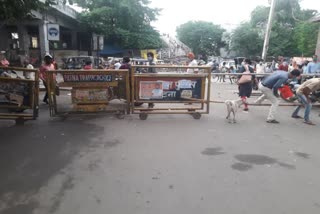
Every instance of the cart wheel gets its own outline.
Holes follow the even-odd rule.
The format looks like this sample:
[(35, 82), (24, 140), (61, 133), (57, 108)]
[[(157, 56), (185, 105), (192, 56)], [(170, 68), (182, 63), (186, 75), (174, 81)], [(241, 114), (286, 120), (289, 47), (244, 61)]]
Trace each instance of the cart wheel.
[(144, 113), (140, 113), (139, 116), (140, 120), (146, 120), (148, 118), (148, 114)]
[(24, 125), (25, 121), (23, 118), (18, 118), (14, 121), (17, 123), (15, 124), (19, 126), (20, 125)]
[(197, 112), (196, 113), (192, 113), (192, 117), (195, 119), (200, 119), (201, 118), (201, 114)]
[(122, 113), (118, 113), (117, 115), (116, 113), (116, 117), (119, 119), (124, 119), (125, 117), (126, 116)]

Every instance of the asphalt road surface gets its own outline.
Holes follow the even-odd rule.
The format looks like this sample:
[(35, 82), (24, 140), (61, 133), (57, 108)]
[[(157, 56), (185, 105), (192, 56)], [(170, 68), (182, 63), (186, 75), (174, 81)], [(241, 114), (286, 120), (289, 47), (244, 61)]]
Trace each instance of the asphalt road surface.
[[(128, 115), (123, 121), (111, 116), (82, 116), (63, 118), (49, 118), (46, 105), (41, 105), (41, 117), (37, 120), (28, 122), (23, 126), (14, 126), (13, 121), (0, 121), (0, 214), (164, 214), (193, 214), (197, 213), (206, 214), (316, 214), (320, 213), (320, 137), (319, 130), (320, 124), (319, 109), (313, 109), (311, 117), (318, 126), (309, 126), (296, 119), (290, 117), (294, 107), (279, 107), (278, 117), (280, 124), (269, 124), (265, 122), (269, 107), (251, 107), (248, 113), (238, 112), (236, 124), (230, 124), (225, 120), (226, 108), (223, 104), (212, 104), (210, 115), (203, 115), (199, 121), (187, 115), (150, 115), (146, 121), (140, 121), (137, 115)], [(227, 83), (214, 85), (212, 90), (214, 99), (222, 100), (236, 98), (233, 92), (236, 88)]]

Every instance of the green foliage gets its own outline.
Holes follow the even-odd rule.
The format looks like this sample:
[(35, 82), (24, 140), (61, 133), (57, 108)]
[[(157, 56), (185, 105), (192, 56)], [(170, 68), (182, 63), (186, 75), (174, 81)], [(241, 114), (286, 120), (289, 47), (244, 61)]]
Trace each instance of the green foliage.
[(243, 23), (236, 29), (235, 29), (232, 35), (231, 45), (231, 49), (236, 51), (240, 53), (241, 56), (243, 56), (247, 57), (260, 55), (262, 51), (263, 41), (263, 40), (259, 35), (258, 30), (252, 27), (250, 23)]
[(116, 43), (126, 48), (149, 49), (154, 49), (162, 47), (162, 42), (160, 38), (160, 34), (149, 24), (155, 20), (160, 11), (159, 9), (153, 9), (148, 6), (151, 1), (145, 0), (76, 0), (74, 1), (86, 10), (79, 16), (80, 21), (87, 30), (105, 35), (105, 37), (109, 42)]
[(216, 25), (212, 23), (203, 21), (190, 21), (177, 27), (177, 35), (180, 41), (181, 41), (191, 48), (196, 55), (200, 54), (204, 56), (213, 55), (220, 55), (220, 48), (225, 46), (225, 44), (222, 40), (222, 36), (225, 31), (220, 25)]
[[(317, 14), (317, 11), (313, 10), (301, 10), (299, 3), (299, 0), (277, 0), (272, 28), (270, 38), (268, 53), (269, 56), (276, 56), (280, 55), (289, 56), (301, 56), (299, 55), (311, 56), (314, 52), (316, 45), (317, 33), (319, 29), (319, 25), (308, 22), (309, 19)], [(234, 50), (239, 52), (240, 55), (249, 54), (245, 56), (255, 55), (261, 53), (270, 7), (258, 6), (251, 13), (250, 25), (245, 25), (250, 33), (239, 35), (242, 31), (243, 25), (239, 26), (233, 33), (232, 42)], [(255, 34), (258, 38), (252, 41), (253, 37), (255, 31), (259, 34)], [(251, 43), (254, 48), (243, 48), (250, 46)], [(257, 45), (257, 41), (261, 41), (261, 44)], [(240, 42), (243, 44), (238, 44)]]
[[(44, 10), (48, 8), (48, 6), (56, 4), (60, 0), (43, 0), (45, 1), (37, 0), (2, 0), (0, 3), (0, 20), (3, 20), (9, 22), (13, 22), (21, 20), (25, 18), (30, 17), (32, 16), (31, 11), (34, 10)], [(62, 4), (63, 2), (64, 4), (68, 1), (67, 0), (63, 0)], [(72, 0), (69, 0), (68, 2), (72, 4)]]
[(299, 52), (298, 55), (311, 56), (314, 54), (315, 46), (316, 48), (317, 38), (318, 34), (316, 33), (320, 28), (320, 24), (318, 23), (311, 23), (301, 22), (296, 25), (296, 26), (293, 31), (293, 40), (296, 45)]

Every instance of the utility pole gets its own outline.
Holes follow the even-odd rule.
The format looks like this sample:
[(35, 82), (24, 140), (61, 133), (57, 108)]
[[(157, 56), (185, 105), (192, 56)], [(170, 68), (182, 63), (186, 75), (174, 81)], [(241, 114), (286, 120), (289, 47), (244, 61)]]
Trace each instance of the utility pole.
[(275, 7), (276, 3), (276, 0), (271, 0), (271, 5), (270, 9), (269, 16), (268, 20), (266, 33), (264, 43), (262, 55), (262, 58), (265, 62), (266, 60), (267, 54), (269, 46), (270, 34), (271, 34), (272, 22), (274, 14)]

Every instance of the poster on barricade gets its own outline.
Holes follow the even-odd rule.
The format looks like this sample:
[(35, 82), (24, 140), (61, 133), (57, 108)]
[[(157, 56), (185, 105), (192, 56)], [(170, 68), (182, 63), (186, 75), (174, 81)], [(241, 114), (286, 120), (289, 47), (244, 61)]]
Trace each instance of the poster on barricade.
[(164, 100), (162, 101), (170, 100), (174, 100), (178, 101), (180, 100), (197, 99), (201, 99), (202, 95), (201, 96), (202, 88), (202, 78), (192, 78), (194, 77), (187, 78), (183, 78), (159, 77), (153, 78), (155, 77), (149, 78), (151, 77), (145, 78), (138, 78), (139, 94), (139, 99), (144, 100)]
[(72, 90), (72, 99), (73, 103), (95, 103), (108, 102), (108, 89), (84, 89), (78, 88)]

